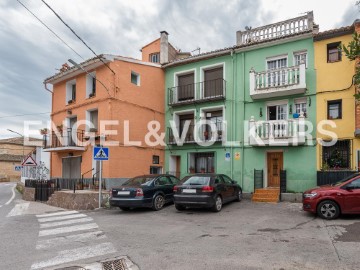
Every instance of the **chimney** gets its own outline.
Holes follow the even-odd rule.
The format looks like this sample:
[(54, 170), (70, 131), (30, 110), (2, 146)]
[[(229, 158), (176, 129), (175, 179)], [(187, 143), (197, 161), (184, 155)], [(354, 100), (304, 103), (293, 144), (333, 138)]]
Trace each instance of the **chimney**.
[(169, 34), (165, 31), (161, 31), (160, 34), (161, 34), (160, 41), (160, 64), (163, 64), (169, 62), (169, 47), (168, 36)]

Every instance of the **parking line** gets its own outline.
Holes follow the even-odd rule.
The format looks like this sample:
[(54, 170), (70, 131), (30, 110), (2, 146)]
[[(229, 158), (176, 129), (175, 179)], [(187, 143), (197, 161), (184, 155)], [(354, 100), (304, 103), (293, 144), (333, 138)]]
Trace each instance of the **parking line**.
[(45, 222), (55, 221), (66, 220), (76, 218), (86, 217), (86, 215), (84, 214), (69, 214), (71, 215), (59, 216), (50, 217), (42, 218), (38, 218), (38, 222), (42, 223)]
[(44, 214), (36, 215), (36, 217), (40, 218), (44, 217), (48, 217), (57, 216), (66, 215), (78, 213), (79, 212), (74, 210), (72, 211), (61, 211), (52, 213)]
[(32, 270), (45, 268), (50, 267), (83, 259), (86, 259), (98, 256), (100, 256), (116, 252), (116, 250), (112, 243), (104, 243), (96, 245), (84, 247), (70, 250), (66, 250), (59, 252), (57, 256), (48, 260), (36, 263), (34, 263), (31, 267)]
[(40, 224), (40, 228), (47, 228), (60, 226), (74, 224), (79, 223), (83, 223), (92, 221), (94, 220), (90, 217), (85, 217), (87, 218), (73, 219), (64, 221), (60, 221), (54, 222), (44, 223)]
[(85, 230), (89, 230), (98, 228), (98, 225), (95, 223), (90, 223), (88, 224), (78, 225), (74, 226), (70, 226), (53, 229), (51, 229), (39, 231), (39, 237), (44, 236), (54, 235), (59, 234), (72, 232)]

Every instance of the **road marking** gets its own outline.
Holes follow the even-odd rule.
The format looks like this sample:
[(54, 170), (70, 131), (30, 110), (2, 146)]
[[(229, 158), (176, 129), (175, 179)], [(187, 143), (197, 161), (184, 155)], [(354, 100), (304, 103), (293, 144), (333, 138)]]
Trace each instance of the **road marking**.
[(97, 245), (84, 247), (70, 250), (66, 250), (59, 252), (57, 256), (51, 259), (33, 264), (31, 267), (32, 270), (44, 268), (62, 264), (80, 260), (108, 254), (117, 252), (112, 243), (103, 243)]
[(73, 224), (80, 223), (90, 222), (94, 220), (90, 217), (85, 217), (87, 218), (73, 219), (64, 221), (52, 222), (48, 223), (44, 223), (40, 224), (40, 228), (47, 228), (60, 226)]
[(98, 228), (98, 225), (95, 223), (91, 223), (87, 224), (79, 225), (64, 227), (39, 231), (39, 237), (43, 236), (54, 235), (59, 234), (72, 232), (85, 230), (89, 230)]
[(38, 218), (38, 220), (40, 223), (44, 222), (55, 221), (65, 220), (75, 218), (87, 217), (86, 216), (85, 214), (74, 214), (72, 215), (59, 216), (44, 218)]
[(15, 197), (15, 190), (16, 186), (14, 185), (12, 189), (12, 197), (8, 200), (10, 201), (8, 201), (4, 204), (6, 205), (10, 204)]
[(65, 215), (66, 215), (78, 213), (80, 212), (74, 210), (72, 211), (63, 211), (57, 212), (46, 214), (37, 215), (35, 216), (39, 218), (46, 217), (58, 216)]
[(30, 204), (31, 203), (19, 203), (21, 204), (16, 204), (14, 207), (7, 216), (7, 217), (18, 216), (23, 214), (28, 208)]
[(72, 235), (61, 237), (57, 237), (49, 239), (44, 240), (40, 240), (37, 242), (36, 249), (40, 249), (53, 248), (62, 245), (67, 245), (71, 244), (75, 242), (82, 242), (101, 239), (105, 239), (106, 238), (105, 234), (101, 231), (94, 231), (96, 232), (91, 232), (79, 234)]

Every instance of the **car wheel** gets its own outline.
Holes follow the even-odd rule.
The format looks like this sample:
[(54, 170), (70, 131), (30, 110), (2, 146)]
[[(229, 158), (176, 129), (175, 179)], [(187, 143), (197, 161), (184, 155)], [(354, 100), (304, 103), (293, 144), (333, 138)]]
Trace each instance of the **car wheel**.
[(175, 203), (175, 207), (178, 211), (182, 211), (186, 209), (186, 207), (182, 205), (176, 204)]
[(335, 219), (339, 216), (340, 212), (340, 211), (339, 207), (336, 202), (329, 200), (327, 200), (320, 203), (317, 208), (317, 213), (321, 218), (329, 220), (334, 219)]
[(130, 207), (118, 207), (123, 211), (129, 211), (130, 209)]
[(222, 198), (220, 196), (216, 196), (215, 201), (215, 203), (213, 207), (212, 208), (213, 211), (216, 212), (220, 212), (222, 208), (222, 203), (223, 205)]
[(156, 211), (161, 210), (163, 207), (165, 203), (165, 198), (161, 195), (156, 195), (153, 201), (153, 204), (152, 209)]
[(237, 194), (236, 201), (240, 202), (241, 200), (242, 202), (243, 194), (242, 196), (242, 191), (240, 188)]

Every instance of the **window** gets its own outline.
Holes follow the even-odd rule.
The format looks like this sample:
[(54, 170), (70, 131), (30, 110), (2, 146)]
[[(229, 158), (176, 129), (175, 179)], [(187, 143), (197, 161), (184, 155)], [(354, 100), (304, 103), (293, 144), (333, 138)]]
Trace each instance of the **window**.
[(341, 51), (339, 48), (339, 47), (341, 44), (341, 42), (337, 42), (335, 43), (327, 44), (327, 62), (329, 63), (341, 61)]
[[(207, 120), (215, 124), (218, 135), (217, 140), (220, 141), (222, 140), (223, 128), (223, 111), (221, 110), (217, 110), (219, 111), (207, 112), (206, 115), (206, 120)], [(204, 135), (204, 139), (206, 140), (210, 140), (212, 137), (211, 131), (211, 127), (208, 125), (205, 126)]]
[(66, 83), (66, 103), (69, 104), (73, 103), (76, 99), (76, 80), (73, 80)]
[(155, 164), (159, 164), (159, 157), (160, 156), (154, 155), (152, 157), (152, 163)]
[(177, 100), (180, 101), (193, 100), (195, 96), (194, 85), (194, 73), (189, 73), (191, 74), (180, 75), (176, 78), (178, 78), (177, 95)]
[(233, 184), (232, 180), (227, 176), (226, 175), (222, 175), (222, 177), (224, 180), (226, 184)]
[(87, 98), (92, 97), (94, 97), (96, 94), (96, 74), (97, 73), (93, 72), (89, 74), (87, 74), (86, 81), (86, 92)]
[(160, 167), (150, 166), (150, 174), (161, 174), (162, 170), (162, 167)]
[(342, 100), (334, 100), (332, 101), (328, 101), (327, 107), (328, 113), (328, 119), (341, 119), (342, 117)]
[(215, 171), (215, 163), (214, 161), (215, 157), (213, 152), (205, 152), (203, 153), (190, 153), (189, 156), (189, 168), (193, 168), (195, 169), (195, 173), (214, 173)]
[(204, 70), (203, 94), (203, 98), (211, 98), (216, 97), (223, 96), (224, 83), (223, 68), (222, 66), (215, 68)]
[(299, 115), (300, 117), (302, 111), (305, 118), (306, 116), (307, 118), (307, 102), (306, 98), (303, 98), (299, 99), (295, 99), (295, 113)]
[(172, 184), (169, 178), (165, 176), (161, 176), (163, 177), (158, 178), (155, 183), (156, 186), (167, 185), (172, 185)]
[(152, 53), (154, 54), (150, 54), (149, 58), (150, 62), (157, 63), (161, 62), (160, 61), (160, 53)]
[(354, 189), (360, 189), (360, 179), (357, 179), (353, 181), (346, 186), (349, 187), (350, 187)]
[(140, 86), (140, 75), (134, 72), (131, 72), (131, 83), (136, 84), (134, 85)]
[(179, 184), (180, 181), (175, 177), (171, 176), (169, 176), (170, 180), (171, 180), (172, 184), (176, 185)]
[(301, 51), (303, 52), (295, 52), (294, 55), (294, 62), (295, 66), (299, 66), (301, 63), (305, 63), (305, 67), (307, 67), (307, 52), (305, 51)]
[(185, 138), (185, 142), (193, 142), (194, 140), (194, 114), (187, 114), (185, 115), (179, 115), (179, 136), (181, 137), (185, 127), (186, 122), (190, 120), (190, 124), (187, 132)]
[(286, 70), (278, 70), (287, 67), (287, 57), (276, 59), (267, 61), (267, 71), (268, 69), (267, 76), (267, 86), (278, 86), (282, 85), (287, 84), (287, 74)]
[(350, 169), (351, 167), (351, 161), (350, 163), (351, 157), (351, 141), (349, 140), (338, 140), (335, 145), (331, 146), (323, 146), (322, 149), (322, 158), (323, 168), (332, 169)]
[[(98, 110), (91, 110), (93, 111), (89, 111), (89, 121), (92, 123), (93, 127), (89, 129), (91, 130), (89, 131), (97, 131), (98, 129)], [(93, 129), (95, 130), (92, 130)]]
[(269, 106), (267, 107), (268, 111), (268, 120), (286, 120), (287, 118), (287, 104), (283, 104), (279, 105)]

